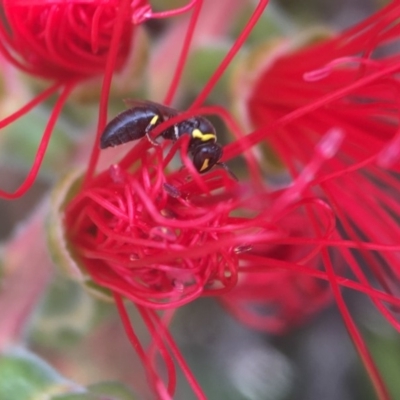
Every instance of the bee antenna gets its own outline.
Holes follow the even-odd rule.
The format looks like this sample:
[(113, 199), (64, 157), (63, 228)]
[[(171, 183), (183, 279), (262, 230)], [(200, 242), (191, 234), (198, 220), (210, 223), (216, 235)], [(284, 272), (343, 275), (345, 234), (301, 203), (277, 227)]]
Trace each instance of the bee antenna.
[(221, 167), (222, 168), (226, 171), (227, 171), (230, 176), (236, 181), (240, 181), (239, 180), (237, 177), (227, 165), (228, 164), (226, 164), (222, 162), (220, 162), (216, 163), (216, 165)]

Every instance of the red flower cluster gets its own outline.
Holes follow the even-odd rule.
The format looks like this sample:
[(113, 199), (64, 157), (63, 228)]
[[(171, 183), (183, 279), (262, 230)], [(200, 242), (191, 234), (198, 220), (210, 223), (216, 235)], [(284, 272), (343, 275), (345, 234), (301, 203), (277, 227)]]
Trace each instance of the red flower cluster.
[(122, 33), (117, 45), (116, 68), (120, 68), (126, 59), (130, 48), (133, 26), (131, 20), (131, 14), (129, 6), (123, 18), (118, 18), (118, 9), (124, 6), (123, 1), (119, 0), (104, 2), (82, 0), (64, 1), (59, 0), (47, 1), (3, 0), (3, 7), (7, 25), (0, 24), (0, 47), (3, 54), (16, 66), (27, 73), (45, 78), (59, 80), (64, 82), (91, 77), (103, 73), (109, 53), (115, 24), (121, 24)]
[[(250, 121), (257, 129), (250, 141), (257, 137), (257, 141), (266, 143), (274, 149), (294, 179), (310, 163), (310, 152), (327, 130), (334, 128), (342, 130), (345, 138), (338, 154), (323, 165), (321, 176), (312, 186), (312, 192), (324, 198), (335, 212), (341, 238), (350, 240), (374, 278), (374, 283), (369, 283), (354, 252), (341, 248), (340, 253), (357, 279), (369, 289), (378, 284), (381, 290), (391, 294), (397, 292), (395, 286), (400, 276), (398, 246), (400, 231), (396, 219), (400, 212), (396, 199), (400, 191), (400, 183), (396, 174), (400, 165), (397, 161), (399, 153), (399, 110), (398, 93), (400, 65), (400, 56), (392, 53), (389, 46), (399, 38), (400, 25), (395, 23), (400, 15), (400, 2), (394, 2), (359, 25), (329, 40), (292, 51), (278, 58), (260, 75), (247, 102), (247, 108)], [(378, 306), (384, 314), (397, 327), (397, 318), (378, 301)], [(377, 256), (371, 249), (371, 244), (387, 246), (388, 251)]]
[[(362, 23), (330, 39), (317, 37), (300, 47), (285, 43), (260, 71), (242, 104), (248, 120), (256, 130), (247, 137), (245, 147), (258, 143), (273, 149), (293, 179), (297, 179), (310, 164), (310, 152), (328, 130), (340, 130), (344, 137), (343, 143), (336, 155), (321, 165), (320, 176), (311, 182), (305, 194), (322, 198), (334, 213), (337, 229), (328, 241), (321, 240), (321, 255), (332, 292), (348, 329), (381, 399), (388, 399), (389, 395), (342, 297), (339, 286), (348, 286), (368, 295), (379, 310), (396, 329), (400, 329), (397, 310), (399, 304), (400, 252), (399, 204), (400, 182), (398, 178), (400, 146), (399, 99), (398, 95), (400, 66), (400, 56), (396, 52), (400, 31), (400, 1), (395, 1)], [(254, 320), (254, 310), (261, 304), (268, 306), (271, 302), (270, 292), (260, 290), (259, 280), (250, 279), (244, 282), (236, 298), (231, 300), (236, 314), (254, 326), (268, 329), (280, 326), (270, 316), (259, 312)], [(315, 233), (320, 232), (318, 217), (308, 212), (308, 224)], [(227, 147), (225, 153), (228, 158), (242, 151), (237, 143)], [(348, 273), (338, 273), (337, 265), (346, 266)], [(287, 297), (288, 305), (297, 296), (293, 293)], [(281, 286), (291, 285), (290, 279)]]
[[(328, 223), (329, 214), (328, 209), (318, 209), (324, 205), (315, 200), (295, 209), (278, 222), (279, 230), (286, 233), (286, 238), (282, 237), (283, 244), (276, 243), (272, 239), (270, 244), (254, 245), (247, 249), (246, 260), (247, 268), (242, 268), (238, 284), (231, 292), (223, 296), (221, 300), (227, 309), (241, 322), (255, 329), (277, 334), (282, 333), (306, 322), (308, 318), (332, 302), (332, 293), (328, 282), (322, 278), (323, 261), (320, 252), (320, 248), (309, 223), (309, 218), (305, 210), (305, 206), (317, 213), (317, 217), (321, 222)], [(334, 223), (332, 218), (330, 229), (325, 233), (328, 237), (333, 235)], [(338, 272), (344, 269), (343, 265), (337, 265)]]
[[(187, 179), (188, 171), (167, 172), (169, 161), (179, 145), (175, 146), (164, 160), (163, 151), (167, 142), (150, 151), (143, 151), (147, 144), (143, 142), (131, 151), (121, 163), (114, 165), (91, 180), (85, 188), (80, 191), (66, 209), (66, 228), (74, 247), (87, 271), (96, 283), (126, 297), (136, 304), (157, 308), (168, 308), (182, 305), (205, 293), (229, 291), (237, 282), (238, 260), (235, 251), (236, 244), (231, 229), (226, 228), (235, 222), (230, 215), (233, 199), (229, 193), (237, 184), (223, 169), (214, 171), (205, 178)], [(212, 194), (223, 189), (224, 193)], [(187, 158), (182, 150), (183, 159)]]

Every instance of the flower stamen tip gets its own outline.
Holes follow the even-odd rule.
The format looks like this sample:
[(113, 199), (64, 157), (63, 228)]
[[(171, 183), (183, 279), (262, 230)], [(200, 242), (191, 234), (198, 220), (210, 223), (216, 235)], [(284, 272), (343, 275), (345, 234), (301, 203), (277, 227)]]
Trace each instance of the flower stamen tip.
[(234, 251), (235, 254), (240, 254), (245, 253), (251, 251), (253, 247), (251, 245), (247, 244), (241, 244), (243, 245), (236, 246), (233, 251)]
[(118, 164), (114, 164), (109, 167), (109, 173), (111, 178), (114, 183), (123, 183), (125, 179), (124, 180), (124, 176), (123, 172)]
[(400, 152), (400, 136), (396, 136), (386, 147), (384, 147), (382, 151), (378, 154), (377, 161), (378, 166), (382, 167), (383, 168), (388, 168), (392, 166), (398, 161)]
[(158, 227), (153, 227), (150, 231), (150, 237), (154, 239), (164, 240), (169, 242), (173, 242), (177, 240), (177, 236), (173, 230), (169, 228), (165, 227), (157, 226)]
[(344, 133), (342, 129), (336, 128), (331, 128), (322, 139), (318, 145), (318, 150), (321, 155), (326, 159), (330, 159), (337, 153), (344, 138)]

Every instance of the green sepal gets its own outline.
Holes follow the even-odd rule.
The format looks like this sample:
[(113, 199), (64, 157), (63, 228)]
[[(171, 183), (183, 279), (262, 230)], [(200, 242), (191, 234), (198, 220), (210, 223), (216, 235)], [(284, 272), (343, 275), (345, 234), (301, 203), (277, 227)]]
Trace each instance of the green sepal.
[(56, 267), (60, 269), (66, 275), (80, 284), (98, 299), (109, 301), (113, 298), (109, 290), (94, 283), (86, 271), (84, 266), (74, 250), (73, 246), (68, 240), (67, 232), (65, 231), (64, 218), (64, 211), (66, 206), (78, 192), (82, 181), (82, 172), (78, 170), (74, 170), (64, 177), (54, 188), (51, 196), (49, 213), (46, 222), (46, 233), (50, 255)]

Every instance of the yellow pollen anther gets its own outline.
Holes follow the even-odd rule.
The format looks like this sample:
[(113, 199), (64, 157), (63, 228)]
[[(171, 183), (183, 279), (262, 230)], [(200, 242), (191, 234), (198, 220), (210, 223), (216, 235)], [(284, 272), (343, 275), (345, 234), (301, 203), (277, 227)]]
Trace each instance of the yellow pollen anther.
[(202, 141), (208, 141), (214, 139), (214, 140), (216, 139), (216, 135), (213, 133), (203, 133), (198, 129), (194, 129), (192, 132), (192, 137), (195, 138), (199, 139)]

